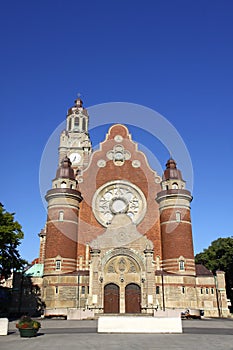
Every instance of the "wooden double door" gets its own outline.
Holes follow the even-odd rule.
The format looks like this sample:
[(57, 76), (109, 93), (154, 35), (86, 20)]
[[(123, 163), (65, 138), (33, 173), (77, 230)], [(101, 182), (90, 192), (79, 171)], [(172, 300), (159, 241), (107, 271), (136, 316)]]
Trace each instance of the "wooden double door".
[[(120, 287), (113, 283), (109, 283), (111, 284), (107, 284), (104, 288), (104, 313), (120, 313)], [(125, 287), (125, 313), (140, 313), (141, 311), (141, 289), (137, 284), (131, 283)]]

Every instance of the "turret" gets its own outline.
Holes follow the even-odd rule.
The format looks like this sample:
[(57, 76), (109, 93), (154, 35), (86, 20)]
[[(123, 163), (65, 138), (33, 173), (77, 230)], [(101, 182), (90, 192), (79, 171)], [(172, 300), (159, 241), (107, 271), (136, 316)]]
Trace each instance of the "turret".
[(181, 171), (176, 166), (176, 162), (170, 158), (166, 165), (161, 184), (162, 190), (157, 195), (156, 200), (159, 204), (161, 233), (162, 239), (162, 267), (165, 271), (173, 273), (189, 274), (194, 275), (195, 271), (193, 245), (190, 209), (190, 205), (192, 198), (191, 192), (185, 189), (185, 182), (182, 177)]
[(46, 228), (46, 241), (44, 274), (54, 274), (74, 271), (76, 267), (76, 262), (78, 225), (79, 205), (82, 199), (81, 194), (78, 189), (73, 170), (69, 158), (65, 157), (57, 171), (56, 177), (53, 181), (53, 188), (47, 192), (46, 197), (45, 197), (48, 203), (48, 214)]

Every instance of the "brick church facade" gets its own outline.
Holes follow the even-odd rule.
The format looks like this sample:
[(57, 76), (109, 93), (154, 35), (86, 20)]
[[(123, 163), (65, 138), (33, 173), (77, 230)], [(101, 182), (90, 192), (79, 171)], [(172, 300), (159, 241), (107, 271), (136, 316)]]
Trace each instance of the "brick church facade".
[(150, 168), (145, 154), (137, 149), (137, 145), (132, 139), (128, 129), (124, 125), (116, 124), (111, 126), (99, 149), (92, 151), (88, 130), (89, 115), (79, 97), (68, 111), (66, 129), (61, 133), (59, 149), (59, 165), (51, 188), (47, 193), (48, 213), (45, 228), (40, 234), (40, 253), (39, 262), (44, 267), (41, 285), (42, 291), (42, 298), (45, 304), (45, 315), (67, 315), (78, 310), (82, 310), (81, 318), (91, 314), (112, 313), (116, 314), (135, 313), (153, 314), (155, 310), (176, 309), (203, 309), (206, 316), (227, 316), (228, 312), (227, 305), (224, 273), (219, 271), (215, 276), (203, 266), (195, 265), (194, 256), (190, 207), (192, 195), (185, 187), (185, 182), (180, 171), (172, 157), (168, 160), (162, 177)]

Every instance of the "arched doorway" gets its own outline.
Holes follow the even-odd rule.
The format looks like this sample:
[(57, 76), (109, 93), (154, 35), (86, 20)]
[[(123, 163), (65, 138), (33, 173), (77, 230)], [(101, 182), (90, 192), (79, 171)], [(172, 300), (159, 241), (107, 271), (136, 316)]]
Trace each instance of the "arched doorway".
[(140, 313), (141, 311), (141, 305), (140, 307), (141, 301), (141, 289), (137, 284), (131, 283), (132, 284), (128, 284), (125, 289), (125, 312), (128, 313)]
[(111, 284), (107, 284), (104, 288), (104, 313), (119, 313), (119, 288), (116, 284), (110, 283)]

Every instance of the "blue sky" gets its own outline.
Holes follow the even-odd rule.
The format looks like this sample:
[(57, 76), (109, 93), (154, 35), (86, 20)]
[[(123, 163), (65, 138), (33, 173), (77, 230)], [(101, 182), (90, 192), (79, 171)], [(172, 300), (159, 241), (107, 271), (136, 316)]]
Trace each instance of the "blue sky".
[[(38, 256), (39, 244), (37, 234), (44, 225), (47, 216), (40, 196), (39, 181), (39, 169), (41, 156), (46, 143), (52, 132), (65, 118), (67, 111), (80, 91), (86, 107), (109, 102), (128, 102), (146, 106), (160, 113), (177, 129), (190, 153), (194, 171), (192, 214), (194, 244), (196, 253), (207, 247), (215, 238), (232, 236), (233, 182), (230, 177), (233, 172), (232, 156), (233, 140), (232, 133), (233, 91), (233, 1), (197, 0), (155, 0), (81, 1), (77, 0), (21, 1), (1, 1), (0, 16), (0, 43), (1, 55), (0, 72), (1, 160), (0, 179), (1, 183), (0, 200), (8, 211), (16, 212), (16, 218), (23, 227), (25, 238), (20, 248), (21, 255), (30, 261)], [(156, 146), (156, 156), (164, 167), (168, 155)]]

